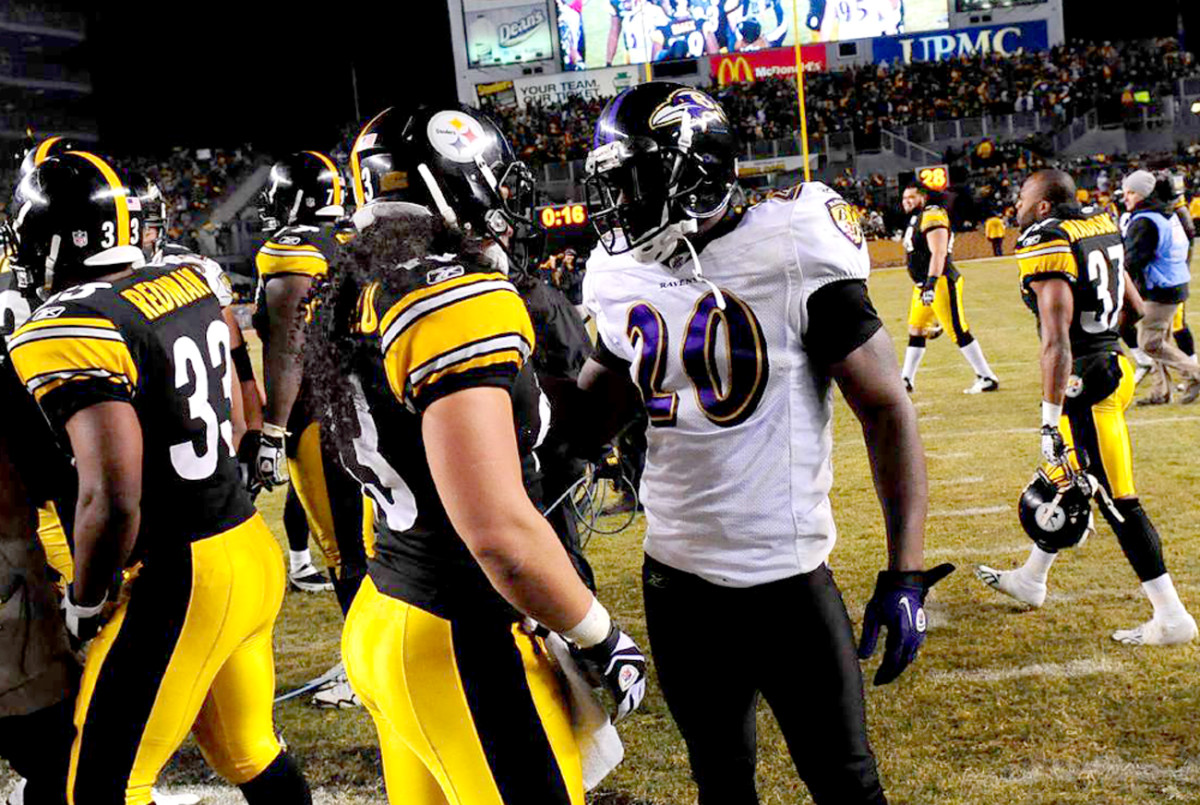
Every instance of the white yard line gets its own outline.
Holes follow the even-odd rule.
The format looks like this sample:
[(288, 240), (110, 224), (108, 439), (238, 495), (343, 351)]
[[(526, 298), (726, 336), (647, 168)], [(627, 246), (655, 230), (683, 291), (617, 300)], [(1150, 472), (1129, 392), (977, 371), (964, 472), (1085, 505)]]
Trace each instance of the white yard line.
[(1123, 669), (1123, 663), (1105, 658), (1072, 660), (1064, 663), (1039, 663), (1012, 668), (941, 671), (928, 673), (926, 677), (931, 682), (956, 681), (995, 682), (1030, 677), (1053, 678), (1071, 678), (1104, 674), (1120, 673)]
[(966, 477), (946, 479), (929, 479), (929, 485), (964, 485), (982, 482), (986, 480), (984, 476), (974, 476), (970, 477)]
[(1170, 782), (1191, 783), (1200, 782), (1200, 764), (1191, 761), (1172, 767), (1149, 763), (1130, 763), (1117, 758), (1099, 758), (1079, 764), (1036, 764), (1010, 774), (1000, 774), (970, 771), (965, 774), (961, 780), (961, 785), (969, 786), (973, 784), (1029, 786), (1048, 782), (1071, 783), (1087, 780), (1107, 779), (1124, 784), (1134, 781), (1145, 782)]
[(993, 556), (1009, 554), (1024, 554), (1029, 552), (1029, 543), (990, 547), (947, 547), (928, 549), (923, 554), (928, 558), (953, 558), (958, 557), (965, 558), (976, 557), (985, 558)]
[(969, 517), (1002, 513), (1011, 511), (1010, 505), (997, 505), (999, 506), (977, 507), (970, 507), (959, 509), (942, 510), (929, 512), (928, 517)]

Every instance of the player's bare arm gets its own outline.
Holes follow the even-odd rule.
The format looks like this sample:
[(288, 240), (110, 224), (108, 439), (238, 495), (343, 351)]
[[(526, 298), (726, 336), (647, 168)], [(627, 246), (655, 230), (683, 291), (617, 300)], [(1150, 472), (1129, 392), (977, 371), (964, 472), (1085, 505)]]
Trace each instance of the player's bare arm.
[(614, 14), (611, 21), (606, 50), (606, 65), (611, 66), (615, 58), (621, 31), (622, 24), (620, 16)]
[[(234, 444), (236, 448), (247, 430), (261, 430), (263, 422), (263, 404), (261, 395), (251, 367), (241, 365), (235, 356), (233, 363), (234, 374), (232, 386)], [(227, 307), (221, 312), (230, 332), (231, 355), (245, 350), (246, 344), (242, 331), (231, 308)]]
[(78, 473), (79, 490), (74, 529), (75, 577), (72, 592), (76, 603), (86, 607), (102, 602), (115, 575), (120, 572), (133, 549), (140, 523), (142, 484), (142, 431), (135, 409), (127, 402), (98, 403), (78, 412), (67, 421), (66, 426)]
[(453, 393), (431, 404), (423, 417), (422, 429), (430, 471), (451, 522), (497, 591), (516, 608), (556, 631), (565, 632), (583, 620), (594, 597), (580, 579), (552, 527), (533, 506), (523, 484), (509, 393), (500, 388), (473, 388)]
[(1144, 317), (1145, 313), (1144, 301), (1131, 276), (1126, 270), (1125, 275), (1124, 292), (1118, 328), (1122, 330), (1133, 325)]
[(304, 343), (304, 332), (302, 324), (303, 305), (311, 286), (311, 280), (308, 276), (286, 275), (271, 280), (266, 286), (266, 299), (269, 318), (269, 337), (267, 353), (264, 358), (264, 378), (267, 400), (263, 415), (266, 421), (285, 428), (293, 405), (298, 395), (303, 375), (302, 362), (299, 358)]
[(892, 341), (886, 330), (880, 328), (866, 342), (830, 368), (830, 372), (861, 425), (871, 464), (876, 488), (883, 510), (889, 548), (889, 569), (899, 571), (921, 570), (924, 561), (923, 540), (928, 498), (925, 457), (918, 429), (916, 412), (901, 382)]
[(1072, 353), (1069, 336), (1074, 307), (1074, 303), (1070, 285), (1064, 279), (1054, 278), (1030, 283), (1038, 302), (1041, 349), (1040, 362), (1042, 377), (1043, 401), (1062, 407), (1072, 365)]
[(942, 275), (945, 269), (946, 261), (949, 251), (949, 231), (946, 227), (931, 229), (927, 234), (927, 238), (931, 254), (929, 269), (929, 280), (935, 280)]

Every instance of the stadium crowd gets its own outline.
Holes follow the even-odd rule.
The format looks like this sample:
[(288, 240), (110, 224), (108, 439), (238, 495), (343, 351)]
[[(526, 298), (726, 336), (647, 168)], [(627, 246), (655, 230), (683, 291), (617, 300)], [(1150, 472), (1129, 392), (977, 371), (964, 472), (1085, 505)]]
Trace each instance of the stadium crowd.
[[(1116, 119), (1136, 106), (1135, 92), (1148, 91), (1153, 98), (1169, 94), (1174, 80), (1200, 75), (1193, 53), (1180, 50), (1174, 39), (1122, 43), (1070, 43), (1042, 53), (1022, 53), (1008, 57), (981, 55), (940, 62), (916, 62), (907, 65), (877, 64), (812, 74), (805, 80), (810, 134), (813, 138), (850, 130), (867, 139), (885, 130), (934, 121), (1018, 113), (1041, 113), (1063, 122), (1096, 107), (1109, 119)], [(605, 99), (574, 98), (561, 103), (492, 109), (510, 134), (523, 159), (533, 164), (568, 161), (585, 157), (591, 126)], [(710, 89), (732, 119), (743, 142), (793, 137), (798, 128), (795, 85), (792, 79), (773, 79)]]

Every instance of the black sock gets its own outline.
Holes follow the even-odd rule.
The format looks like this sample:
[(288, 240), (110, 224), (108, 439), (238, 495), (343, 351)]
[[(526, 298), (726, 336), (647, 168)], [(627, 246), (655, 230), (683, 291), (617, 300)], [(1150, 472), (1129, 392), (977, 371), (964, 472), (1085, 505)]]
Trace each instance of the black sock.
[(1106, 507), (1101, 506), (1102, 512), (1117, 535), (1119, 543), (1140, 581), (1145, 582), (1156, 578), (1167, 572), (1163, 557), (1160, 537), (1136, 497), (1115, 500), (1115, 507), (1125, 520), (1119, 523), (1108, 511)]
[(1127, 326), (1120, 333), (1121, 337), (1125, 343), (1130, 349), (1138, 349), (1137, 332), (1136, 326)]
[(919, 348), (925, 348), (926, 344), (926, 337), (922, 335), (909, 335), (908, 347)]
[(286, 752), (281, 752), (274, 761), (261, 773), (255, 778), (239, 787), (248, 805), (311, 805), (312, 799), (308, 784), (297, 766)]
[(306, 514), (294, 487), (289, 487), (285, 503), (283, 515), (283, 522), (287, 536), (290, 550), (297, 552), (302, 552), (308, 548), (309, 528)]
[(1189, 328), (1185, 326), (1184, 328), (1174, 333), (1174, 337), (1176, 344), (1180, 350), (1190, 357), (1195, 356), (1195, 347), (1192, 333)]
[(348, 568), (344, 566), (338, 570), (330, 568), (329, 573), (335, 593), (344, 616), (348, 613), (353, 601), (366, 574), (366, 568)]

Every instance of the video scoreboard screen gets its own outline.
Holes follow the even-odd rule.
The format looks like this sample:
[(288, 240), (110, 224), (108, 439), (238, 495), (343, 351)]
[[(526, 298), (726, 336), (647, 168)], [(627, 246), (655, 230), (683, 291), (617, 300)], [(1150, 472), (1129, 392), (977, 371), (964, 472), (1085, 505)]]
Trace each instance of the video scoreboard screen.
[(613, 64), (636, 64), (793, 46), (798, 39), (803, 44), (870, 38), (949, 28), (948, 0), (797, 0), (794, 14), (792, 0), (556, 0), (561, 57), (566, 70), (592, 69)]

